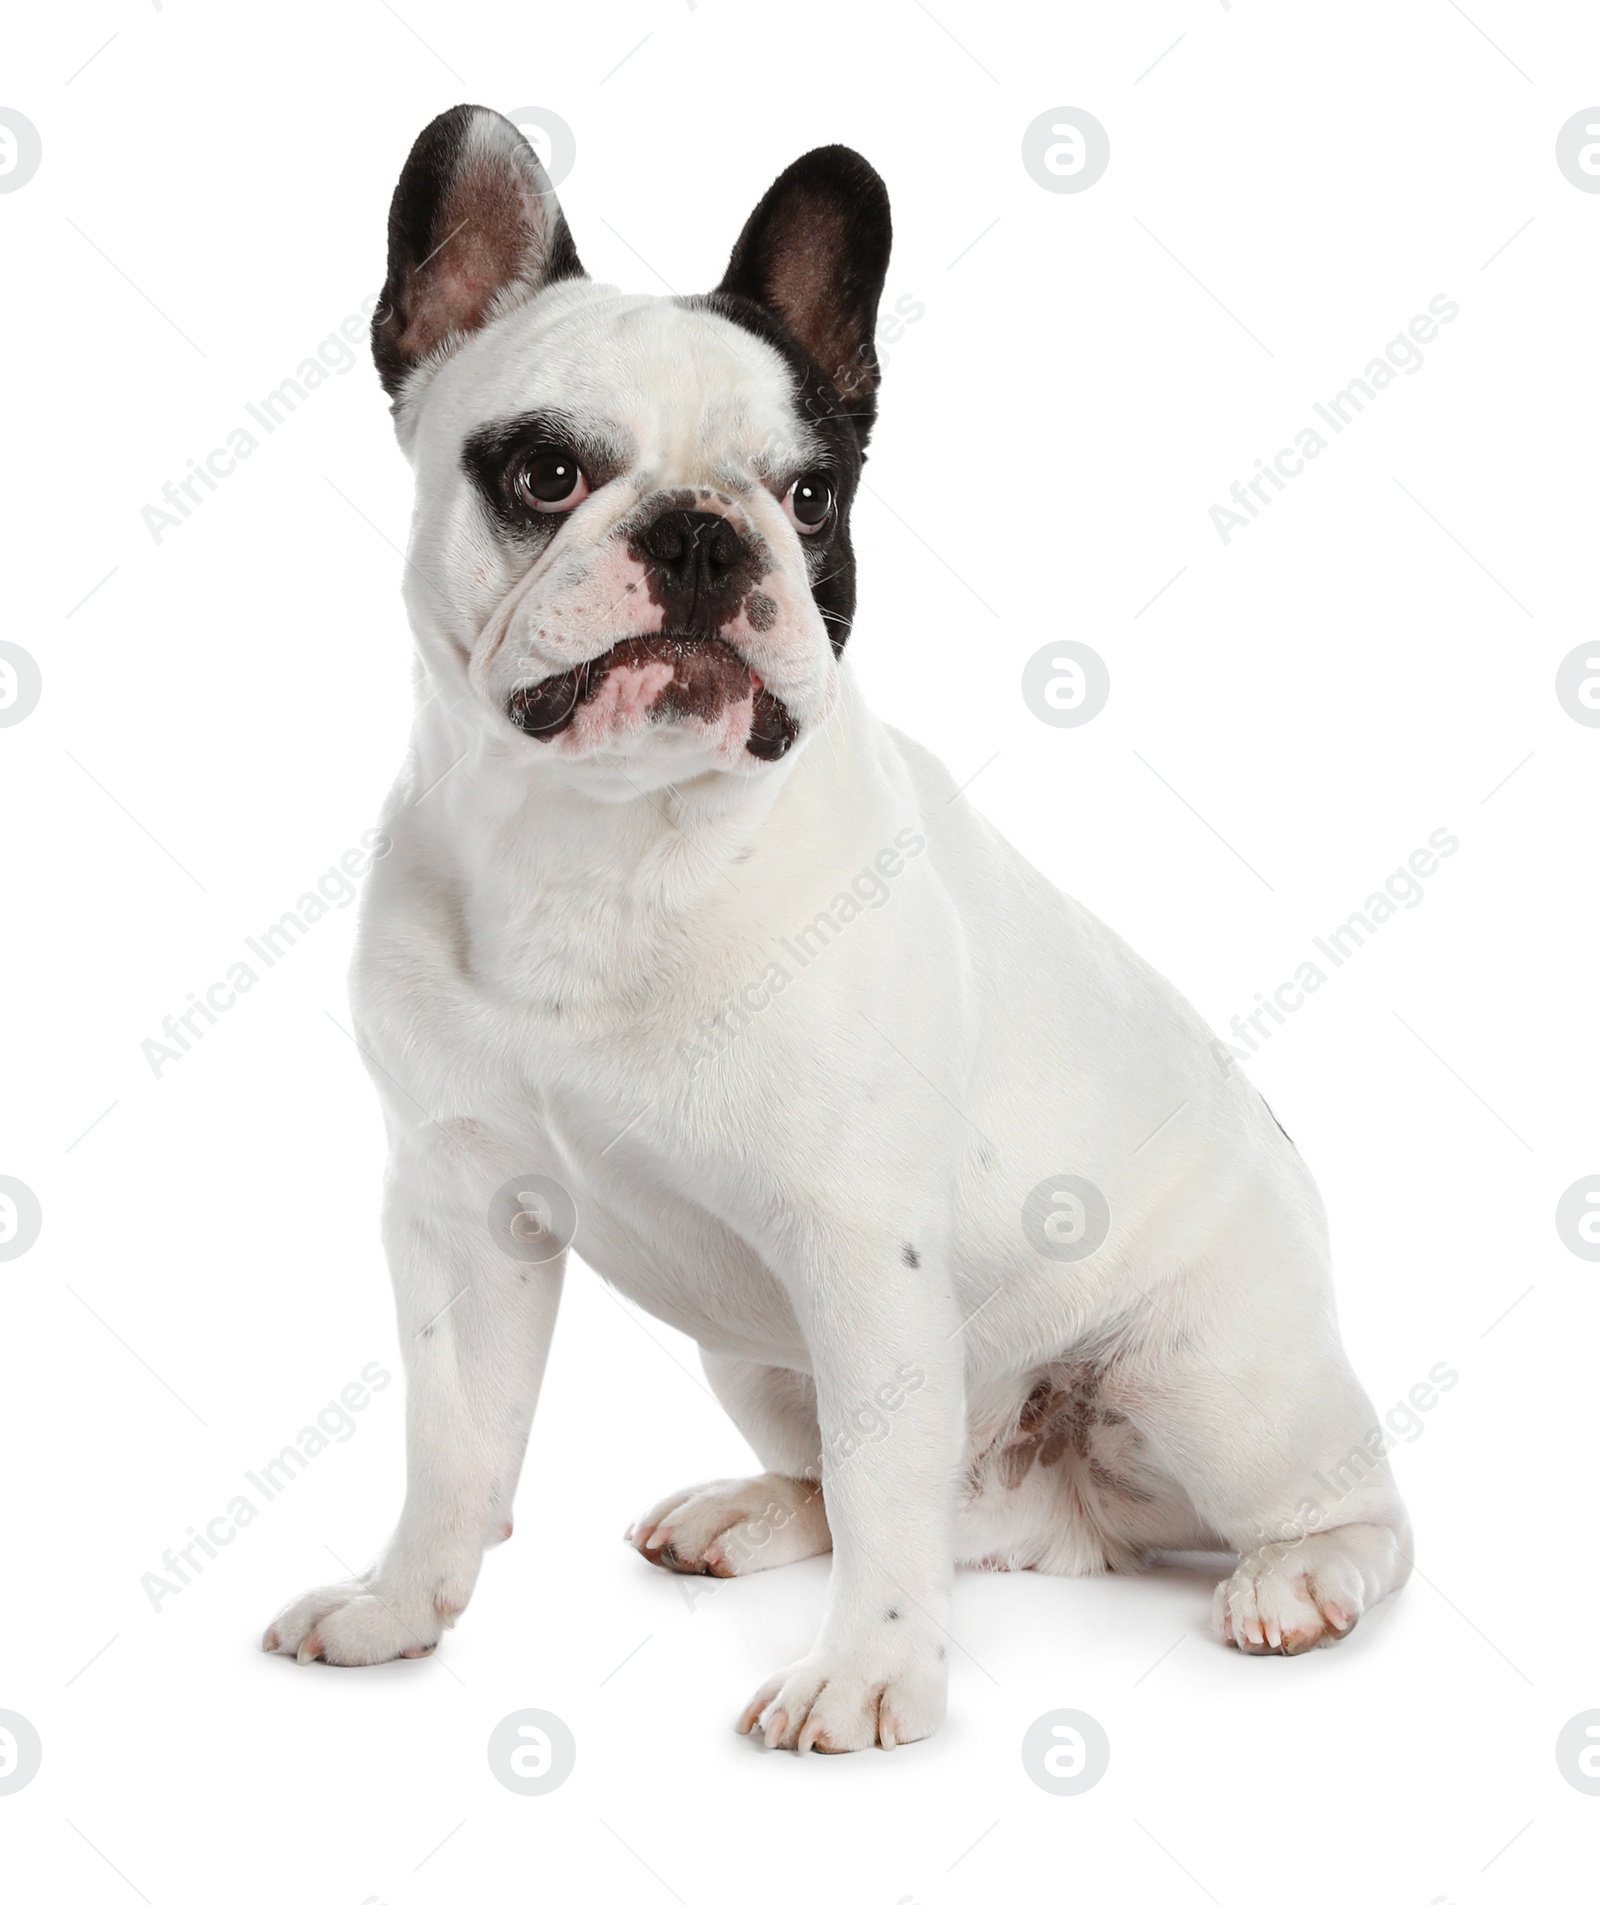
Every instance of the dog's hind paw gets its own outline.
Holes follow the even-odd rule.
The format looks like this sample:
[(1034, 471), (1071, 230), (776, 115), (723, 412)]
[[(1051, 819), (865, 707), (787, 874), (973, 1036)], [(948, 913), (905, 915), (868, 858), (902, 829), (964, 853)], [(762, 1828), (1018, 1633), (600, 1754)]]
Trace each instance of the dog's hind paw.
[(1368, 1524), (1355, 1525), (1314, 1532), (1294, 1543), (1276, 1543), (1242, 1557), (1232, 1577), (1218, 1585), (1212, 1610), (1216, 1638), (1246, 1653), (1297, 1655), (1344, 1638), (1373, 1603), (1404, 1580), (1410, 1569), (1391, 1530)]
[(624, 1536), (646, 1560), (677, 1572), (732, 1577), (778, 1566), (827, 1551), (832, 1545), (820, 1488), (816, 1483), (770, 1474), (744, 1480), (712, 1482), (668, 1496), (634, 1524)]

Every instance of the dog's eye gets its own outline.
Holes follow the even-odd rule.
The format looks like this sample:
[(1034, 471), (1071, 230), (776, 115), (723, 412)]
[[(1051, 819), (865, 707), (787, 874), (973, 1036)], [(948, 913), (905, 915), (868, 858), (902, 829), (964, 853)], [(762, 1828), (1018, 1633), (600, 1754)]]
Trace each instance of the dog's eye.
[(790, 487), (784, 500), (785, 510), (802, 534), (814, 534), (825, 525), (833, 509), (833, 492), (826, 478), (815, 471), (799, 477)]
[(557, 513), (573, 509), (590, 494), (586, 477), (576, 458), (570, 452), (550, 450), (537, 453), (520, 466), (514, 477), (514, 485), (518, 498), (529, 507), (541, 513)]

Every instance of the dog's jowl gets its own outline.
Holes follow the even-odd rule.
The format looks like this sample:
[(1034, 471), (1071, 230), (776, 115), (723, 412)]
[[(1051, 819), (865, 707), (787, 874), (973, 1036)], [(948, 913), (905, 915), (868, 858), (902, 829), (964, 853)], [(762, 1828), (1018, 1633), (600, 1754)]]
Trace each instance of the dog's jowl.
[(891, 239), (884, 185), (860, 156), (829, 146), (797, 160), (760, 200), (715, 291), (695, 297), (630, 296), (591, 281), (536, 156), (506, 119), (462, 106), (422, 133), (397, 186), (373, 350), (417, 484), (405, 593), (422, 668), (411, 753), (381, 821), (394, 846), (369, 876), (353, 983), (354, 1011), (391, 1136), (384, 1223), (408, 1382), (408, 1488), (392, 1544), (364, 1578), (307, 1594), (267, 1630), (268, 1650), (352, 1666), (429, 1653), (473, 1595), (484, 1550), (511, 1534), (513, 1497), (555, 1321), (568, 1241), (615, 1288), (699, 1342), (707, 1377), (763, 1470), (674, 1492), (633, 1524), (631, 1543), (656, 1566), (728, 1577), (832, 1550), (830, 1589), (814, 1647), (754, 1690), (738, 1722), (771, 1745), (839, 1751), (924, 1738), (944, 1712), (954, 1566), (1069, 1572), (1135, 1567), (1156, 1551), (1205, 1548), (1239, 1557), (1215, 1599), (1218, 1638), (1244, 1651), (1297, 1653), (1342, 1636), (1407, 1574), (1409, 1535), (1372, 1411), (1339, 1346), (1320, 1202), (1300, 1157), (1240, 1070), (1215, 1064), (1208, 1028), (1162, 978), (995, 835), (937, 762), (865, 707), (848, 659), (856, 604), (850, 516), (879, 394), (873, 334)]

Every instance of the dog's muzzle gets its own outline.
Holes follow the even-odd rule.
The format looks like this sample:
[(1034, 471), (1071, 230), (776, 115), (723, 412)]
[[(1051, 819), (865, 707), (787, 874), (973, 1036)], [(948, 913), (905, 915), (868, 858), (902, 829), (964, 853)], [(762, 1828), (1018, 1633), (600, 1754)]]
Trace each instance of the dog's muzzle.
[(752, 700), (751, 724), (744, 749), (758, 760), (775, 761), (787, 753), (797, 736), (797, 725), (783, 702), (771, 692), (732, 647), (715, 637), (661, 632), (628, 638), (571, 670), (512, 693), (505, 710), (514, 727), (537, 740), (552, 741), (571, 727), (585, 703), (595, 698), (614, 670), (668, 667), (671, 672), (652, 693), (647, 707), (650, 724), (680, 721), (713, 723), (738, 702)]

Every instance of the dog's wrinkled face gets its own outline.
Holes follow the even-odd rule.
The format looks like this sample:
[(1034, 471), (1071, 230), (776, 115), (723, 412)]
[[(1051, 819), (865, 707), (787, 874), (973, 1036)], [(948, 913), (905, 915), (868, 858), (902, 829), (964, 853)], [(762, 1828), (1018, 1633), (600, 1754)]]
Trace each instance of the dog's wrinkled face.
[[(473, 339), (437, 373), (417, 445), (423, 487), (433, 493), (419, 523), (419, 539), (492, 544), (493, 559), (470, 571), (473, 686), (518, 729), (563, 755), (618, 754), (693, 768), (706, 760), (740, 771), (783, 756), (799, 733), (825, 720), (836, 690), (830, 629), (848, 630), (848, 508), (860, 459), (852, 427), (843, 417), (805, 418), (790, 366), (771, 344), (704, 305), (623, 297), (581, 281), (556, 286)], [(466, 508), (432, 506), (465, 485)], [(457, 573), (459, 565), (433, 558), (429, 572)]]
[(789, 168), (751, 216), (719, 290), (699, 299), (626, 296), (587, 280), (537, 160), (513, 126), (482, 108), (456, 108), (424, 132), (402, 177), (390, 219), (390, 278), (374, 326), (374, 350), (419, 479), (406, 596), (432, 665), (460, 669), (480, 714), (552, 760), (595, 761), (651, 786), (717, 771), (759, 775), (825, 721), (838, 695), (837, 666), (855, 607), (849, 512), (875, 407), (877, 369), (871, 341), (890, 237), (881, 182), (857, 155), (828, 147)]

